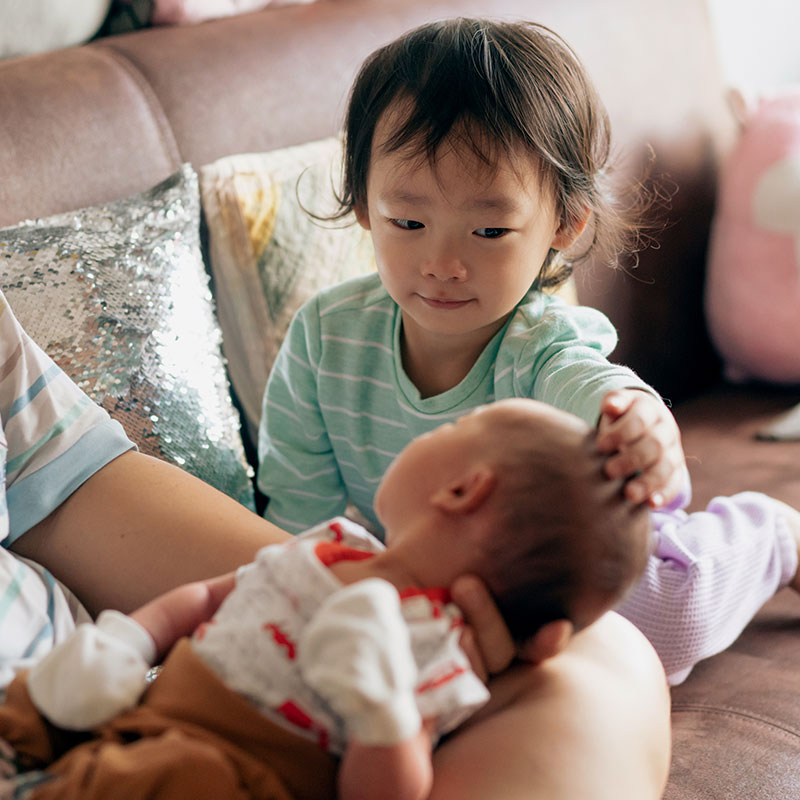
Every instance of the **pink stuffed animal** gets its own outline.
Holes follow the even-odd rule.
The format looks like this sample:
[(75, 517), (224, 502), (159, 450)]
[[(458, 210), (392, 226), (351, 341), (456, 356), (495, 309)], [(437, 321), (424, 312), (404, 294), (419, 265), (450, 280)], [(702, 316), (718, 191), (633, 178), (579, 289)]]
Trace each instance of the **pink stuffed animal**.
[(714, 343), (725, 362), (727, 378), (736, 381), (754, 379), (783, 384), (800, 384), (800, 86), (747, 104), (739, 93), (731, 93), (731, 104), (742, 126), (740, 138), (723, 169), (711, 240), (705, 300), (708, 325)]

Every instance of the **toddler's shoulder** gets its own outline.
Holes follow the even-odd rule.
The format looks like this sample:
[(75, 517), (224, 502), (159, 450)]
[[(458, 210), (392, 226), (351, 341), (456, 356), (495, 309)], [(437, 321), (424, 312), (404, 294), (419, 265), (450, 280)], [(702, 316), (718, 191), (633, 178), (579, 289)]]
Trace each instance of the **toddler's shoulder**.
[(531, 291), (517, 308), (510, 319), (497, 353), (495, 369), (495, 391), (498, 397), (515, 396), (532, 396), (533, 383), (555, 356), (563, 363), (564, 359), (601, 359), (613, 350), (617, 342), (616, 330), (606, 316), (600, 311), (590, 307), (570, 304), (557, 297)]
[(532, 291), (517, 308), (511, 318), (504, 338), (503, 347), (517, 353), (529, 352), (531, 348), (548, 347), (559, 342), (563, 344), (587, 344), (608, 353), (617, 343), (616, 329), (604, 313), (592, 307), (566, 303), (561, 298)]
[(611, 322), (604, 313), (593, 307), (567, 302), (559, 296), (531, 291), (516, 308), (511, 321), (511, 326), (516, 330), (524, 330), (542, 326), (596, 327), (595, 326), (612, 328)]

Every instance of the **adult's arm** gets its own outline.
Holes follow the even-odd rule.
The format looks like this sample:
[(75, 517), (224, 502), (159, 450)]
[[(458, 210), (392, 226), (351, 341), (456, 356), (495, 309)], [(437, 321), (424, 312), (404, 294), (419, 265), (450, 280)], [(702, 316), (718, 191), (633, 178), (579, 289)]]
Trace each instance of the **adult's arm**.
[(117, 457), (87, 480), (52, 513), (17, 539), (11, 549), (41, 564), (73, 590), (91, 613), (107, 607), (129, 612), (175, 586), (228, 572), (251, 560), (260, 547), (287, 539), (287, 534), (222, 493), (179, 468), (131, 450)]
[(488, 797), (501, 797), (505, 800), (574, 800), (581, 797), (596, 800), (657, 800), (662, 797), (670, 766), (670, 705), (665, 676), (657, 656), (643, 635), (621, 616), (610, 613), (575, 636), (562, 653), (538, 666), (518, 665), (490, 681), (491, 701), (434, 752), (434, 786), (429, 800), (484, 800)]

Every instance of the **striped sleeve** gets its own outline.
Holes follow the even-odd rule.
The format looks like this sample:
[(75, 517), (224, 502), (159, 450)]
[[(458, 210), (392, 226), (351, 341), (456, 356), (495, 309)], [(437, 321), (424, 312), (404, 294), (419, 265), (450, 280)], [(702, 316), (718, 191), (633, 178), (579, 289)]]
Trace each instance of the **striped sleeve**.
[(32, 526), (43, 519), (98, 469), (120, 454), (134, 447), (118, 423), (110, 419), (105, 411), (89, 399), (69, 378), (26, 334), (14, 316), (4, 297), (0, 293), (0, 417), (6, 445), (5, 482), (8, 519), (7, 535), (1, 543), (7, 547)]
[(325, 422), (319, 407), (317, 382), (320, 353), (319, 307), (317, 298), (302, 307), (291, 324), (270, 375), (265, 393), (259, 437), (258, 486), (269, 498), (265, 517), (289, 532), (298, 533), (322, 520), (341, 515), (346, 510), (347, 496)]
[(601, 312), (589, 307), (569, 306), (558, 299), (541, 295), (513, 320), (500, 355), (497, 372), (498, 383), (507, 387), (505, 391), (499, 388), (498, 398), (505, 395), (531, 397), (581, 417), (590, 425), (596, 425), (603, 396), (612, 389), (637, 388), (661, 398), (652, 388), (627, 367), (611, 363), (607, 358), (617, 344), (617, 334), (611, 323)]

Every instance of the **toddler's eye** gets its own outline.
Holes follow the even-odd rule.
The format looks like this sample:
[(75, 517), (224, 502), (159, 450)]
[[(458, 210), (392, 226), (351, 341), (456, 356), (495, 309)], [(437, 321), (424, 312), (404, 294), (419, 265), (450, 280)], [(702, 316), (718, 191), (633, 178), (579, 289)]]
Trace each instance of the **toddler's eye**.
[(503, 228), (488, 227), (484, 228), (480, 228), (475, 231), (475, 234), (481, 237), (493, 239), (501, 237), (507, 233), (509, 229)]
[(392, 219), (391, 222), (396, 226), (401, 228), (405, 230), (416, 230), (421, 229), (425, 226), (418, 221), (405, 219)]

